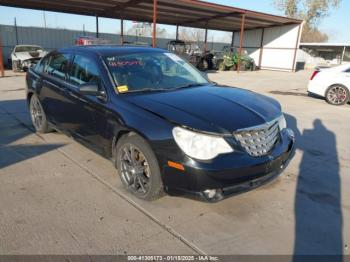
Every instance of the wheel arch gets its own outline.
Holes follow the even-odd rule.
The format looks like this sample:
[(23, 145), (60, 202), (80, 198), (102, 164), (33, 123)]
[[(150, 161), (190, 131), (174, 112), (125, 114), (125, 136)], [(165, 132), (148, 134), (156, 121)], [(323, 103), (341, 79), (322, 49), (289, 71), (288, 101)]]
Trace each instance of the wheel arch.
[(31, 98), (34, 94), (34, 92), (31, 92), (31, 91), (27, 93), (27, 104), (29, 105)]
[(349, 94), (350, 92), (350, 87), (342, 83), (335, 82), (337, 83), (334, 83), (328, 86), (325, 91), (325, 96), (327, 92), (330, 88), (331, 88), (335, 86), (341, 86), (346, 88)]
[(326, 100), (327, 101), (328, 101), (327, 98), (327, 92), (328, 92), (330, 88), (338, 86), (345, 88), (347, 92), (348, 96), (348, 101), (345, 102), (345, 104), (350, 102), (350, 88), (346, 85), (342, 83), (336, 83), (329, 85), (325, 90), (324, 96)]
[(148, 140), (146, 135), (143, 134), (137, 130), (133, 129), (133, 128), (126, 127), (124, 128), (114, 132), (111, 145), (109, 152), (110, 156), (114, 159), (115, 150), (118, 142), (123, 136), (135, 134), (141, 137), (142, 138), (149, 144)]

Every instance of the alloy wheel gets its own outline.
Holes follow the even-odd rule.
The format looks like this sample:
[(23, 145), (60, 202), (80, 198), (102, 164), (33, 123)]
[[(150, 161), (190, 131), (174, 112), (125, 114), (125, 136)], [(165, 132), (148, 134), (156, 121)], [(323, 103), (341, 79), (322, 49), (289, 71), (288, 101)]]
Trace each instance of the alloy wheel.
[(121, 150), (120, 158), (121, 168), (121, 177), (123, 182), (128, 188), (130, 190), (139, 195), (145, 195), (149, 192), (150, 188), (150, 170), (148, 162), (143, 153), (135, 146), (131, 144), (126, 144)]
[(330, 88), (327, 94), (327, 97), (328, 101), (335, 105), (339, 105), (344, 103), (347, 98), (347, 91), (344, 87), (340, 86), (335, 86)]
[(42, 128), (43, 124), (43, 119), (44, 115), (43, 114), (43, 110), (39, 101), (37, 98), (33, 97), (31, 100), (30, 107), (30, 111), (33, 124), (35, 126), (36, 130), (40, 130)]

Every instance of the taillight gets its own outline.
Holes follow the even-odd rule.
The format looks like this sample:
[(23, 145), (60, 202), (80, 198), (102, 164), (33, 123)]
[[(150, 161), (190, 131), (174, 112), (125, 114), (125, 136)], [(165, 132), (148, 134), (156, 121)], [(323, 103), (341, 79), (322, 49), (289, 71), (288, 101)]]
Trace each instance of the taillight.
[(76, 45), (78, 45), (79, 46), (84, 44), (83, 39), (80, 38), (76, 40)]
[(316, 70), (315, 70), (312, 75), (310, 79), (311, 80), (313, 80), (320, 71)]

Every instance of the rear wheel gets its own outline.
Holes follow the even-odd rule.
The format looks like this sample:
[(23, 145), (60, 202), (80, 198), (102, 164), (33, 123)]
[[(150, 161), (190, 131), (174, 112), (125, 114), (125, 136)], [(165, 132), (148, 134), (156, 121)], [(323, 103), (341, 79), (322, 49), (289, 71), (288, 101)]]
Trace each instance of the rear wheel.
[(333, 85), (327, 89), (325, 97), (326, 97), (326, 101), (330, 104), (335, 105), (342, 105), (346, 104), (349, 100), (349, 91), (345, 86), (341, 85)]
[(158, 162), (152, 150), (146, 141), (142, 138), (134, 133), (130, 133), (122, 137), (117, 144), (115, 157), (116, 157), (115, 161), (120, 178), (127, 190), (140, 199), (149, 200), (154, 200), (160, 198), (163, 194), (163, 187)]
[(208, 62), (204, 59), (203, 59), (199, 62), (198, 66), (197, 66), (199, 70), (204, 71), (208, 69)]
[(46, 115), (38, 98), (35, 94), (33, 94), (30, 100), (29, 108), (32, 121), (34, 127), (37, 133), (46, 133), (50, 132), (49, 124), (48, 124), (47, 120)]

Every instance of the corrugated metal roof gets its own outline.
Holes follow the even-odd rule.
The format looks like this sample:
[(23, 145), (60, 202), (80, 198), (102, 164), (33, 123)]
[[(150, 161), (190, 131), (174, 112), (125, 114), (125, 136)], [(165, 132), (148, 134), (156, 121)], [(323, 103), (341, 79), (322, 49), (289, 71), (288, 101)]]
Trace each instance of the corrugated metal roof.
[[(195, 27), (226, 31), (236, 31), (240, 30), (241, 20), (242, 15), (246, 15), (245, 24), (245, 29), (251, 29), (302, 23), (301, 20), (294, 19), (278, 16), (237, 8), (194, 0), (158, 0), (157, 23), (164, 24)], [(61, 0), (57, 1), (47, 0), (0, 0), (0, 5), (35, 9), (60, 12), (94, 16), (123, 19), (144, 22), (153, 22), (153, 0)]]

